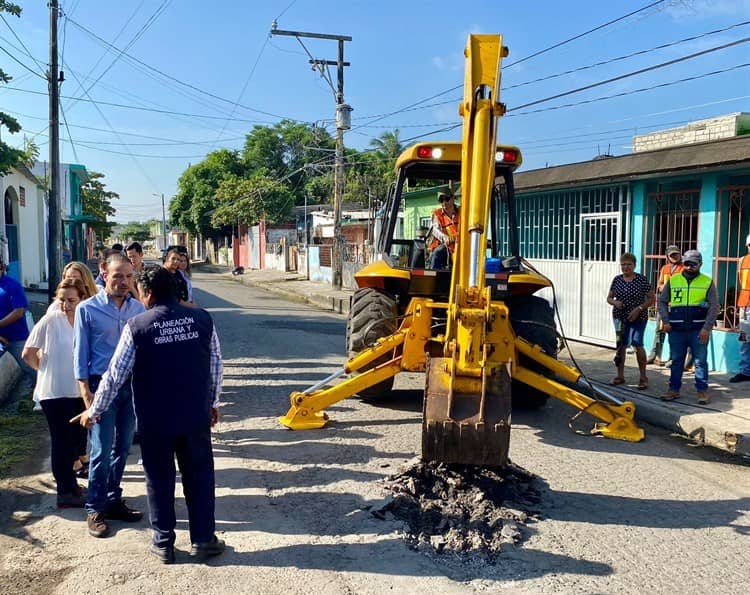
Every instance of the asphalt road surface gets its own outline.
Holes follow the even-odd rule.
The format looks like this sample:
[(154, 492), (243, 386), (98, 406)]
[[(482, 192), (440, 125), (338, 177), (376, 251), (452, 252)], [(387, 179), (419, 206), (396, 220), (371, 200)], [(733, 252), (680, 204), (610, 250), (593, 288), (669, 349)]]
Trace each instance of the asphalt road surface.
[[(419, 454), (422, 376), (402, 375), (392, 398), (375, 404), (349, 399), (330, 408), (331, 424), (322, 431), (292, 432), (281, 428), (275, 419), (287, 411), (289, 391), (302, 389), (338, 369), (343, 361), (345, 322), (343, 317), (319, 311), (237, 283), (223, 276), (205, 273), (195, 275), (196, 299), (214, 314), (225, 358), (224, 405), (214, 444), (217, 473), (217, 528), (229, 551), (205, 565), (190, 563), (185, 507), (178, 487), (178, 564), (164, 567), (146, 553), (151, 533), (145, 521), (132, 526), (113, 521), (114, 536), (97, 540), (87, 535), (83, 511), (55, 509), (51, 474), (47, 471), (17, 479), (0, 487), (18, 494), (12, 521), (4, 526), (0, 538), (0, 592), (5, 593), (409, 593), (465, 593), (476, 592), (533, 593), (745, 593), (750, 583), (750, 466), (711, 450), (693, 447), (663, 431), (647, 427), (647, 439), (638, 445), (575, 434), (567, 425), (572, 411), (554, 401), (541, 411), (515, 413), (511, 442), (511, 460), (543, 479), (541, 519), (526, 528), (522, 544), (507, 550), (492, 564), (480, 558), (461, 559), (412, 550), (401, 539), (399, 520), (377, 520), (368, 511), (386, 495), (380, 481)], [(146, 511), (145, 486), (134, 446), (123, 483), (129, 503)], [(164, 374), (180, 374), (180, 362), (164, 362)]]

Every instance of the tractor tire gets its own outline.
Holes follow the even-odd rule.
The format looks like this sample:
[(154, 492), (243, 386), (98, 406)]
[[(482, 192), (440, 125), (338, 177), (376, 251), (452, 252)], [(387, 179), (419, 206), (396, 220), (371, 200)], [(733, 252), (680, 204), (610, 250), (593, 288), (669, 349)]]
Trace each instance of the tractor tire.
[[(506, 302), (510, 310), (510, 320), (515, 333), (531, 343), (539, 345), (546, 354), (556, 358), (557, 354), (557, 337), (554, 313), (547, 301), (542, 298), (534, 296), (515, 296)], [(538, 408), (544, 406), (550, 396), (545, 393), (518, 381), (512, 380), (512, 399), (514, 407), (527, 408)], [(519, 363), (528, 369), (550, 377), (554, 375), (544, 367), (523, 355), (519, 355)]]
[[(374, 344), (376, 340), (394, 333), (398, 327), (398, 305), (395, 298), (383, 291), (372, 288), (360, 288), (352, 297), (347, 323), (346, 342), (347, 353), (350, 358)], [(393, 377), (361, 391), (358, 395), (364, 399), (373, 399), (390, 393), (393, 387), (394, 379)], [(390, 354), (386, 354), (362, 370), (365, 371), (391, 359)]]

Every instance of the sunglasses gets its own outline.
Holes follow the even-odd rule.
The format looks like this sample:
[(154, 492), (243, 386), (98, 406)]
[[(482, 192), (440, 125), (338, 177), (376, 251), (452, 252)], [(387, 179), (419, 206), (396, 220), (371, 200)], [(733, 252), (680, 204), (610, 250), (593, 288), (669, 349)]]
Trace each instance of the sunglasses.
[(698, 267), (699, 265), (699, 263), (691, 261), (684, 261), (683, 264), (684, 266), (691, 267)]

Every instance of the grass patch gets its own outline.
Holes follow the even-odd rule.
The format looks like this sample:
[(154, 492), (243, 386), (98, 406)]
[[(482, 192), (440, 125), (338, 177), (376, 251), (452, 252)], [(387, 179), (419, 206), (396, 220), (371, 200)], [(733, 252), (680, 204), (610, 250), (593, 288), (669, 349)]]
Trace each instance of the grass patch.
[(27, 462), (35, 455), (39, 455), (41, 450), (45, 449), (47, 425), (43, 412), (32, 412), (33, 404), (30, 400), (20, 402), (18, 415), (12, 416), (6, 416), (0, 413), (0, 479), (18, 475), (21, 470), (25, 469)]

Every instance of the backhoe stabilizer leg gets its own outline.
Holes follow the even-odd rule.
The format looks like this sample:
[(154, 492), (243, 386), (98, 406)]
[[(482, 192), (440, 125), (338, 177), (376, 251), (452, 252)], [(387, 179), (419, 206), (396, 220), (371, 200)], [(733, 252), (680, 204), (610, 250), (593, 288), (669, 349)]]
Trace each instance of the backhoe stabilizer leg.
[(287, 428), (294, 430), (319, 429), (324, 427), (330, 419), (324, 410), (334, 404), (356, 394), (360, 391), (375, 385), (401, 372), (401, 358), (400, 356), (360, 374), (352, 377), (334, 386), (315, 391), (309, 394), (297, 391), (293, 392), (290, 396), (291, 407), (285, 416), (279, 417), (278, 421)]
[(645, 434), (643, 430), (637, 426), (634, 420), (635, 407), (632, 402), (626, 401), (621, 404), (608, 403), (591, 398), (554, 380), (531, 371), (521, 366), (517, 366), (514, 374), (514, 378), (598, 419), (601, 423), (596, 423), (592, 433), (609, 438), (635, 442), (643, 440)]

